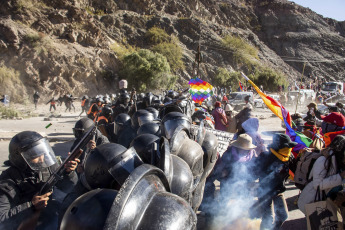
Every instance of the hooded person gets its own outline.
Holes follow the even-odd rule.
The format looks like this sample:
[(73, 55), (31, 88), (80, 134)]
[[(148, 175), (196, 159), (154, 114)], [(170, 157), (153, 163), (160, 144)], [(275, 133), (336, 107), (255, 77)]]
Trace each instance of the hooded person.
[(247, 134), (241, 134), (236, 140), (231, 142), (228, 148), (221, 158), (219, 159), (220, 163), (216, 165), (215, 172), (219, 175), (221, 175), (219, 179), (217, 179), (224, 182), (226, 181), (230, 178), (232, 177), (233, 164), (237, 162), (247, 162), (251, 160), (256, 157), (256, 153), (255, 150), (256, 146), (252, 144), (252, 138)]
[(256, 118), (249, 118), (249, 119), (242, 123), (242, 128), (244, 129), (245, 133), (249, 135), (252, 139), (252, 143), (257, 146), (255, 149), (257, 155), (258, 155), (263, 152), (266, 151), (266, 146), (264, 145), (264, 141), (261, 137), (261, 135), (258, 130), (259, 130), (259, 120)]
[(257, 193), (258, 201), (251, 209), (252, 212), (257, 218), (259, 214), (262, 218), (260, 229), (279, 229), (284, 222), (288, 217), (288, 211), (286, 202), (283, 193), (286, 190), (284, 181), (289, 177), (289, 166), (288, 164), (292, 149), (297, 143), (292, 141), (288, 135), (278, 133), (273, 136), (273, 141), (268, 147), (270, 151), (262, 153), (257, 159), (255, 171), (253, 171), (253, 175), (257, 175), (259, 179), (259, 185)]
[[(244, 196), (249, 200), (245, 203), (249, 205), (251, 201), (248, 198), (251, 192), (249, 188), (253, 187), (249, 185), (249, 184), (254, 182), (255, 178), (250, 175), (253, 169), (256, 156), (255, 150), (256, 146), (252, 144), (252, 138), (247, 134), (240, 134), (237, 140), (231, 142), (227, 150), (218, 161), (210, 178), (216, 178), (220, 183), (220, 195), (216, 200), (214, 197), (215, 189), (208, 185), (205, 193), (205, 198), (202, 204), (202, 209), (207, 215), (216, 216), (222, 216), (223, 212), (227, 212), (229, 211), (224, 204), (228, 204), (230, 199), (232, 204), (236, 206), (238, 204), (244, 199), (240, 198)], [(219, 204), (217, 200), (221, 201)]]
[(228, 121), (225, 112), (222, 108), (221, 106), (221, 102), (219, 101), (218, 100), (215, 104), (215, 108), (213, 112), (212, 113), (213, 118), (214, 116), (215, 122), (215, 129), (223, 131), (226, 131), (226, 126), (228, 123)]
[[(237, 121), (237, 127), (236, 125), (237, 133), (238, 135), (242, 133), (244, 133), (244, 131), (242, 127), (242, 123), (252, 117), (252, 107), (248, 106), (247, 106), (243, 108), (235, 117)], [(249, 105), (251, 104), (246, 104)]]

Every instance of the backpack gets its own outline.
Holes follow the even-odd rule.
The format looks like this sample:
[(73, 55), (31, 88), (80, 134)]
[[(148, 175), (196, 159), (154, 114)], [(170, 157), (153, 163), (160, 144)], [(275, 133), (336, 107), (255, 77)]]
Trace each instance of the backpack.
[(322, 156), (321, 152), (317, 150), (313, 151), (314, 152), (307, 151), (301, 155), (298, 161), (297, 160), (297, 165), (294, 176), (295, 186), (301, 190), (307, 185), (310, 180), (309, 181), (309, 176), (316, 160), (321, 156)]

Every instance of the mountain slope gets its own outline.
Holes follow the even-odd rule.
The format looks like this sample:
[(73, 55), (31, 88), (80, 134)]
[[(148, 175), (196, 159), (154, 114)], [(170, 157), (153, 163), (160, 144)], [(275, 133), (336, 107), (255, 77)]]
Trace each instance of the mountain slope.
[(257, 57), (252, 60), (256, 65), (268, 66), (285, 74), (287, 81), (292, 82), (300, 77), (305, 62), (305, 75), (321, 76), (327, 79), (344, 79), (345, 73), (345, 23), (326, 18), (293, 3), (281, 0), (260, 1), (254, 0), (234, 0), (222, 1), (200, 0), (169, 0), (165, 1), (149, 0), (1, 0), (0, 7), (0, 53), (2, 66), (9, 71), (16, 71), (18, 84), (15, 91), (9, 87), (10, 78), (0, 77), (3, 83), (0, 87), (0, 94), (11, 94), (15, 100), (21, 100), (37, 90), (48, 96), (57, 96), (68, 92), (74, 95), (105, 93), (112, 93), (116, 91), (121, 65), (119, 54), (111, 49), (114, 45), (150, 48), (145, 39), (146, 31), (155, 26), (163, 29), (170, 35), (177, 36), (179, 45), (183, 50), (183, 59), (186, 68), (175, 72), (180, 77), (179, 84), (185, 84), (192, 74), (194, 57), (196, 48), (200, 43), (203, 56), (203, 62), (200, 70), (202, 78), (212, 82), (219, 68), (225, 68), (229, 71), (242, 70), (249, 73), (253, 70), (244, 63), (234, 60), (233, 50), (225, 49), (222, 42), (227, 35), (238, 36), (245, 42), (258, 50)]

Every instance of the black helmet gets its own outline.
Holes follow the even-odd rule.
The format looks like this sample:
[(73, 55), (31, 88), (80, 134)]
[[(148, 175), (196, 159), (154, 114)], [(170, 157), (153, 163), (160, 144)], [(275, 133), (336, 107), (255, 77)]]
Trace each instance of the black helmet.
[(159, 113), (160, 112), (156, 109), (152, 107), (147, 107), (146, 110), (153, 114), (155, 120), (156, 118), (157, 120)]
[(143, 101), (145, 105), (145, 107), (147, 107), (151, 106), (154, 95), (150, 92), (148, 94), (147, 92), (143, 100)]
[(40, 170), (51, 166), (56, 163), (56, 158), (54, 153), (47, 139), (43, 137), (38, 133), (34, 131), (24, 131), (15, 135), (11, 140), (9, 146), (9, 160), (13, 166), (23, 171), (27, 169), (27, 165), (33, 170)]
[(162, 135), (164, 135), (167, 139), (171, 139), (171, 138), (177, 127), (182, 126), (185, 128), (189, 135), (189, 131), (191, 126), (191, 119), (189, 118), (184, 114), (180, 112), (171, 112), (164, 116), (161, 123), (161, 129)]
[(116, 135), (118, 135), (124, 127), (128, 125), (128, 127), (131, 123), (131, 119), (129, 115), (125, 113), (121, 113), (117, 115), (114, 120), (115, 124), (115, 128), (114, 133)]
[(183, 198), (188, 201), (191, 197), (191, 193), (193, 185), (193, 175), (188, 164), (182, 159), (179, 157), (175, 155), (170, 155), (172, 159), (172, 176), (170, 184), (171, 190), (171, 192)]
[(137, 99), (138, 101), (142, 101), (144, 99), (145, 95), (144, 93), (140, 93), (139, 95), (138, 93)]
[(200, 109), (196, 111), (195, 111), (192, 116), (191, 119), (192, 117), (193, 122), (198, 123), (196, 124), (200, 124), (201, 121), (206, 119), (207, 115), (206, 117), (206, 112)]
[(146, 123), (150, 122), (154, 120), (153, 114), (149, 112), (146, 110), (137, 110), (133, 115), (131, 119), (132, 128), (136, 130), (142, 125)]
[(151, 134), (143, 134), (134, 138), (130, 145), (132, 147), (134, 147), (137, 153), (143, 161), (143, 162), (147, 164), (151, 164), (157, 166), (156, 160), (153, 152), (154, 144), (158, 145), (159, 137)]
[(179, 94), (175, 91), (169, 91), (167, 95), (169, 97), (172, 99), (175, 99), (179, 97)]
[(112, 108), (108, 106), (104, 106), (103, 108), (102, 106), (102, 110), (100, 114), (102, 116), (106, 116), (104, 117), (109, 118), (111, 117), (113, 113)]
[(126, 105), (124, 104), (128, 104), (130, 99), (130, 95), (129, 97), (128, 93), (121, 93), (119, 99), (120, 103)]
[(176, 195), (170, 193), (169, 184), (162, 171), (154, 166), (144, 164), (135, 169), (128, 178), (126, 182), (126, 186), (121, 187), (115, 202), (114, 202), (103, 229), (182, 229), (195, 229), (196, 225), (196, 216), (187, 201)]
[(171, 98), (167, 96), (166, 95), (163, 101), (163, 103), (168, 103), (172, 101), (172, 98)]
[(107, 143), (96, 147), (87, 157), (85, 164), (85, 178), (89, 186), (94, 189), (99, 188), (113, 188), (118, 189), (134, 168), (143, 163), (140, 158), (135, 152), (134, 148), (127, 149), (123, 146), (118, 144), (112, 143)]
[(103, 99), (98, 97), (97, 99), (96, 97), (96, 103), (100, 102), (103, 103), (104, 102)]
[(212, 133), (210, 132), (206, 132), (205, 136), (202, 143), (202, 148), (204, 152), (203, 159), (203, 165), (204, 171), (201, 180), (206, 179), (213, 169), (217, 159), (217, 154), (218, 140), (216, 136)]
[(178, 105), (174, 104), (170, 104), (166, 105), (164, 107), (160, 108), (159, 113), (159, 118), (161, 118), (161, 119), (166, 115), (169, 113), (174, 112), (178, 112), (183, 113), (183, 111)]
[(140, 126), (137, 132), (138, 135), (145, 134), (152, 134), (160, 137), (161, 135), (160, 125), (154, 122), (149, 122)]
[(113, 202), (118, 193), (116, 190), (108, 189), (96, 189), (82, 195), (72, 203), (66, 211), (64, 215), (62, 220), (60, 229), (63, 230), (99, 229), (102, 229), (105, 223)]
[(87, 131), (94, 127), (95, 124), (91, 119), (87, 118), (82, 118), (75, 123), (75, 127), (73, 129), (74, 136), (78, 139), (82, 137)]
[(173, 134), (170, 143), (171, 154), (177, 155), (178, 156), (184, 160), (189, 166), (197, 183), (201, 178), (203, 171), (203, 157), (204, 153), (202, 147), (195, 141), (190, 139), (185, 131), (183, 126), (179, 126)]

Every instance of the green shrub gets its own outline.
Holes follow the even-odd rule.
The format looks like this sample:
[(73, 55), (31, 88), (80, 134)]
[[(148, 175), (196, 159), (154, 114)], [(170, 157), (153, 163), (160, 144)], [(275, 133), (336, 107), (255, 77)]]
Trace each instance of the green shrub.
[(264, 90), (267, 91), (272, 91), (274, 92), (278, 90), (278, 86), (282, 85), (287, 86), (288, 84), (286, 80), (286, 76), (282, 73), (278, 71), (276, 71), (269, 67), (261, 67), (256, 70), (254, 74), (254, 81), (257, 86), (263, 85)]
[(236, 36), (233, 36), (229, 35), (225, 37), (224, 37), (222, 41), (222, 45), (226, 50), (230, 51), (231, 55), (230, 56), (235, 64), (243, 66), (243, 65), (247, 67), (250, 71), (254, 69), (258, 64), (258, 50), (247, 42)]
[(18, 111), (10, 107), (5, 106), (0, 103), (0, 119), (4, 117), (8, 118), (12, 118), (21, 116), (21, 113)]
[(157, 44), (167, 42), (171, 42), (171, 38), (163, 29), (156, 27), (152, 27), (146, 32), (145, 36), (149, 43), (150, 42), (152, 44)]
[(173, 71), (179, 70), (180, 69), (184, 69), (184, 64), (182, 60), (182, 57), (183, 55), (181, 47), (177, 44), (173, 43), (164, 42), (156, 45), (151, 48), (152, 51), (159, 53), (166, 57), (169, 63), (172, 70)]
[(146, 49), (142, 49), (125, 56), (124, 55), (123, 62), (123, 68), (120, 73), (121, 77), (127, 79), (130, 86), (135, 88), (140, 91), (145, 91), (160, 88), (169, 88), (175, 83), (176, 79), (170, 72), (170, 68), (169, 64), (164, 56)]
[(114, 51), (116, 53), (120, 60), (122, 60), (124, 57), (125, 56), (133, 52), (135, 52), (136, 48), (129, 45), (126, 46), (118, 43), (116, 42), (110, 45), (110, 49)]

